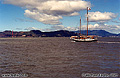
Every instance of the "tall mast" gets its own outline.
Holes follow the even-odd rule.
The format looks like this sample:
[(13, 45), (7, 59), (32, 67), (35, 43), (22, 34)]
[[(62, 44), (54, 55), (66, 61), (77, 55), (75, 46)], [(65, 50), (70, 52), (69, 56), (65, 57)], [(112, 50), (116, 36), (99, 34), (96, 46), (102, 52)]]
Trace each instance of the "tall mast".
[(81, 16), (80, 18), (80, 23), (79, 32), (81, 36)]
[(88, 6), (87, 8), (87, 37), (88, 35)]

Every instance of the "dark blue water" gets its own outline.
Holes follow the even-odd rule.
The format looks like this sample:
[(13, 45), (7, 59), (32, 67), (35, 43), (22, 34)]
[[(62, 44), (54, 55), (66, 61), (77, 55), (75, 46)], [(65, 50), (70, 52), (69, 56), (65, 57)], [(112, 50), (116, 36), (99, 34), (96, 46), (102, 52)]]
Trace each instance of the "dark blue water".
[(17, 73), (20, 74), (26, 74), (29, 76), (25, 78), (82, 78), (81, 74), (84, 73), (118, 73), (119, 75), (120, 65), (120, 38), (98, 38), (99, 41), (97, 42), (73, 42), (67, 37), (52, 37), (50, 38), (1, 38), (0, 41), (0, 75), (4, 74), (8, 74), (12, 73), (13, 74)]

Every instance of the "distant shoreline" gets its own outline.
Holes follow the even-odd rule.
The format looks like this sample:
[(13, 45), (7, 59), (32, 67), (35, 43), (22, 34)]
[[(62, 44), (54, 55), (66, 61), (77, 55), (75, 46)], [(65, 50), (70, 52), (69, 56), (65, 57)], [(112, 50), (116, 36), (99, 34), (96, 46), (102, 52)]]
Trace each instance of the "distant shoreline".
[[(62, 30), (47, 32), (42, 32), (39, 30), (33, 30), (29, 31), (25, 32), (27, 31), (19, 31), (21, 32), (13, 31), (8, 31), (0, 32), (0, 38), (12, 38), (12, 37), (16, 38), (17, 36), (17, 38), (21, 37), (19, 38), (26, 37), (64, 37), (77, 36), (79, 32), (80, 31), (72, 31)], [(120, 37), (120, 34), (116, 34), (110, 33), (104, 30), (89, 30), (88, 32), (90, 33), (87, 35), (97, 35), (99, 37)], [(86, 36), (86, 30), (83, 30), (81, 31), (83, 35), (84, 33)]]
[[(53, 38), (51, 37), (0, 37), (0, 39), (7, 38), (12, 38), (10, 39), (15, 38)], [(119, 36), (115, 36), (117, 37), (97, 37), (100, 38), (120, 38)], [(52, 37), (55, 38), (64, 38), (64, 37)], [(67, 38), (66, 36), (65, 39), (66, 38)], [(68, 38), (69, 38), (70, 37), (68, 37)]]

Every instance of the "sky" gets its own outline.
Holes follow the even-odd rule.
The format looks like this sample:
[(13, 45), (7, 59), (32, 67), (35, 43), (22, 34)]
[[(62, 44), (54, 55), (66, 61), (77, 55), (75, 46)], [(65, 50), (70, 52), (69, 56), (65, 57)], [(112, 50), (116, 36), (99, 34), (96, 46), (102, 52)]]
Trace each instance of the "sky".
[(10, 30), (17, 31), (22, 31), (37, 30), (46, 31), (65, 30), (74, 31), (79, 30), (79, 21), (81, 16), (82, 22), (82, 30), (86, 30), (87, 26), (86, 26), (87, 24), (86, 19), (87, 7), (92, 8), (89, 11), (88, 18), (89, 16), (89, 30), (105, 30), (112, 33), (116, 33), (116, 34), (120, 33), (120, 0), (0, 0), (0, 31)]

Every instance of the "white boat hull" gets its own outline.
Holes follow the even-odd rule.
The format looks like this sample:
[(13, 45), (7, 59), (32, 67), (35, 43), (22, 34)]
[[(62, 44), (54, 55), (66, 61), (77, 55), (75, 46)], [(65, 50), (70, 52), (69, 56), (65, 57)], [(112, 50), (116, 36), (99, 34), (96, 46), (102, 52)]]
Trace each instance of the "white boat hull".
[(97, 41), (97, 39), (73, 39), (74, 41), (79, 42), (90, 42)]

